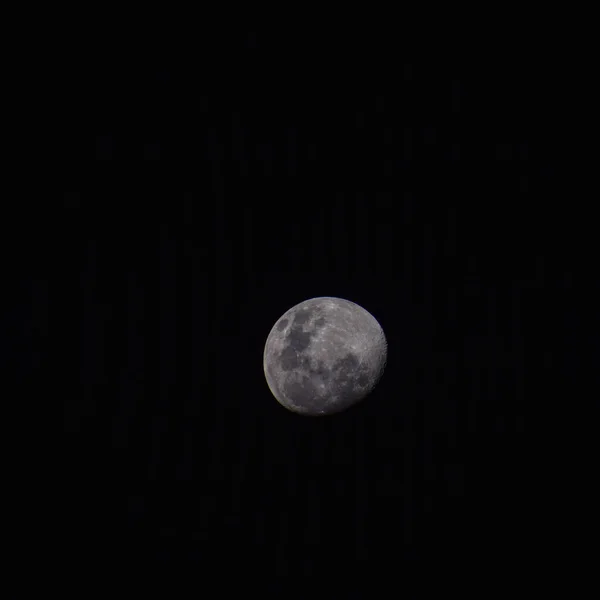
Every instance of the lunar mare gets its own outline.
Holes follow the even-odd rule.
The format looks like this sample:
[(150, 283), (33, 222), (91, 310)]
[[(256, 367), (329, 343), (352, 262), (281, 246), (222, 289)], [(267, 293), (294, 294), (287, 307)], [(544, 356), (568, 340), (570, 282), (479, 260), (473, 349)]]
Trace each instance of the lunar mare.
[(292, 307), (275, 323), (266, 341), (263, 360), (264, 371), (269, 388), (279, 403), (290, 410), (304, 415), (325, 415), (341, 411), (361, 400), (373, 390), (383, 374), (387, 357), (387, 343), (382, 328), (373, 316), (357, 304), (340, 298), (321, 297), (311, 299)]

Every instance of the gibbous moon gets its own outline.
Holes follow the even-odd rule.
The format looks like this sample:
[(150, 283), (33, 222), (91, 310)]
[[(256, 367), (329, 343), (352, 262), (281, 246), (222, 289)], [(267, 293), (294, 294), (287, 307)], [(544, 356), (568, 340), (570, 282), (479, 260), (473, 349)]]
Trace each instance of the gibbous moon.
[(344, 410), (360, 401), (374, 389), (383, 374), (387, 357), (387, 343), (382, 328), (374, 317), (361, 306), (344, 299), (329, 297), (318, 297), (303, 302), (293, 307), (283, 314), (273, 327), (266, 341), (263, 360), (264, 371), (269, 388), (279, 403), (291, 411), (310, 416), (328, 415)]

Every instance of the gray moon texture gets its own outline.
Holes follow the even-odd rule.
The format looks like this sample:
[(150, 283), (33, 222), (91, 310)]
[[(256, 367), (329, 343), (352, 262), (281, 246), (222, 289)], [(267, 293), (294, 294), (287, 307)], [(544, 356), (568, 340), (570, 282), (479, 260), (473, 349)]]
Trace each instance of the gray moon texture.
[(278, 319), (268, 336), (264, 351), (263, 364), (267, 383), (276, 400), (287, 409), (306, 416), (321, 416), (340, 412), (362, 400), (374, 389), (383, 374), (387, 358), (387, 343), (383, 330), (375, 318), (361, 306), (347, 300), (333, 297), (319, 297), (304, 301), (291, 308)]

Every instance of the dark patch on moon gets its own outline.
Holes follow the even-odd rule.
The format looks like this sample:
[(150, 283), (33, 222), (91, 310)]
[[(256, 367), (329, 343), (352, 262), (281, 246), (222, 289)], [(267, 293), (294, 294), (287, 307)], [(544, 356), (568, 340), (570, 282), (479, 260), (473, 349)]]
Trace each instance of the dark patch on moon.
[(287, 339), (289, 345), (288, 346), (297, 352), (301, 352), (309, 347), (311, 338), (311, 334), (307, 332), (303, 332), (300, 328), (293, 327), (286, 339)]
[(314, 408), (319, 402), (317, 390), (308, 377), (303, 377), (301, 381), (287, 381), (284, 385), (284, 392), (287, 398), (296, 405), (305, 408)]
[(289, 322), (288, 319), (283, 319), (278, 323), (277, 328), (277, 330), (281, 332), (282, 331), (284, 330), (288, 323)]
[(317, 365), (308, 369), (310, 373), (319, 377), (324, 381), (328, 381), (330, 373), (328, 369), (324, 365), (323, 361), (318, 361)]
[(323, 327), (325, 323), (325, 319), (322, 317), (319, 318), (314, 322), (315, 328), (319, 328)]
[(305, 309), (298, 311), (295, 315), (294, 320), (294, 324), (301, 325), (305, 324), (310, 318), (310, 315), (311, 317), (313, 311), (309, 309)]
[(364, 367), (359, 367), (359, 360), (354, 354), (349, 353), (334, 363), (334, 369), (335, 387), (340, 398), (344, 398), (344, 401), (353, 401), (362, 397), (363, 392), (356, 387), (368, 383), (368, 376)]
[[(302, 354), (310, 345), (312, 336), (311, 332), (304, 332), (298, 323), (298, 314), (301, 316), (301, 324), (310, 317), (311, 311), (300, 311), (297, 315), (290, 330), (285, 339), (287, 344), (280, 355), (280, 362), (282, 371), (290, 371), (298, 368), (301, 364), (307, 370), (309, 366), (309, 360), (307, 356)], [(278, 329), (282, 330), (289, 321), (283, 318), (278, 325)], [(285, 324), (282, 328), (280, 326), (285, 320)]]
[(355, 355), (351, 353), (348, 353), (342, 358), (337, 361), (334, 366), (334, 370), (339, 370), (345, 374), (349, 374), (358, 367), (359, 361)]
[(283, 371), (289, 371), (294, 369), (298, 367), (300, 363), (297, 352), (290, 346), (287, 346), (282, 352), (280, 356), (280, 366)]
[(369, 377), (364, 373), (360, 375), (357, 380), (358, 385), (362, 386), (366, 386), (367, 385), (369, 381)]

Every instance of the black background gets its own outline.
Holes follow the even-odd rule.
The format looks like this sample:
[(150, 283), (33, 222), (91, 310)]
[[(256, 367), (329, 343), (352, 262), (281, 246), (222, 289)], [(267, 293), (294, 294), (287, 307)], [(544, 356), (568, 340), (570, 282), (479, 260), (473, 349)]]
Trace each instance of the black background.
[[(541, 522), (541, 474), (546, 449), (535, 433), (551, 403), (544, 386), (550, 372), (567, 379), (583, 366), (567, 359), (582, 323), (567, 300), (576, 274), (566, 251), (577, 246), (562, 203), (556, 200), (560, 166), (557, 160), (556, 67), (532, 55), (488, 52), (449, 55), (446, 45), (402, 49), (384, 40), (302, 43), (271, 34), (238, 32), (223, 40), (208, 36), (175, 46), (158, 42), (119, 53), (102, 48), (73, 60), (60, 82), (65, 91), (58, 141), (62, 200), (37, 227), (50, 242), (23, 288), (28, 355), (19, 372), (24, 383), (43, 362), (56, 381), (52, 394), (62, 404), (61, 455), (50, 474), (51, 520), (57, 531), (48, 551), (72, 569), (109, 578), (120, 568), (149, 574), (177, 566), (201, 578), (221, 571), (227, 578), (329, 576), (354, 587), (356, 575), (443, 584), (446, 571), (464, 581), (505, 582), (531, 573), (533, 559), (554, 535)], [(381, 323), (389, 342), (388, 366), (380, 385), (366, 401), (340, 415), (316, 419), (290, 414), (273, 399), (263, 375), (262, 354), (268, 331), (283, 312), (304, 299), (327, 295), (347, 298), (367, 308)]]

